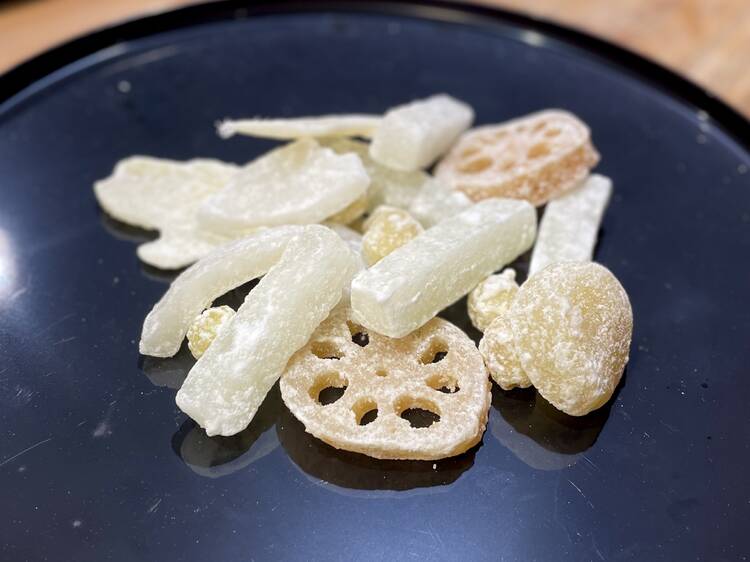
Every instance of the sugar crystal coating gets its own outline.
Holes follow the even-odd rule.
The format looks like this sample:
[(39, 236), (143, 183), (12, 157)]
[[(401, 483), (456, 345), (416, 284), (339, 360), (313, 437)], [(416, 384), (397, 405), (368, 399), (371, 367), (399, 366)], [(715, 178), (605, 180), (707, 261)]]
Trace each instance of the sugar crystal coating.
[(111, 176), (95, 183), (94, 190), (98, 202), (109, 215), (122, 222), (143, 228), (157, 230), (161, 233), (158, 239), (140, 245), (137, 250), (139, 258), (150, 265), (164, 269), (177, 269), (193, 263), (227, 240), (227, 238), (202, 229), (197, 220), (198, 209), (205, 200), (225, 187), (238, 172), (239, 166), (208, 159), (198, 159), (182, 162), (143, 156), (133, 156), (119, 161)]
[(470, 126), (474, 117), (474, 113), (470, 106), (445, 94), (438, 94), (390, 109), (384, 116), (380, 125), (374, 134), (370, 148), (370, 153), (373, 159), (390, 168), (408, 171), (428, 167), (452, 145), (458, 136)]
[(268, 392), (278, 379), (291, 356), (307, 342), (313, 332), (341, 299), (342, 292), (353, 271), (352, 255), (345, 243), (331, 229), (313, 224), (289, 242), (281, 257), (248, 295), (236, 314), (219, 333), (211, 345), (191, 369), (176, 398), (178, 406), (205, 429), (208, 435), (233, 435), (247, 427)]
[(305, 137), (342, 137), (357, 136), (371, 138), (381, 121), (381, 117), (376, 115), (346, 114), (342, 115), (329, 115), (323, 116), (279, 119), (266, 119), (262, 118), (234, 120), (226, 120), (218, 124), (218, 134), (224, 138), (228, 138), (236, 134), (280, 140), (287, 140)]
[(365, 193), (370, 180), (359, 158), (354, 154), (339, 155), (327, 148), (320, 146), (315, 140), (307, 138), (285, 145), (266, 154), (243, 167), (225, 189), (211, 196), (202, 203), (198, 216), (202, 226), (219, 234), (230, 235), (251, 227), (291, 224), (307, 224), (320, 222), (345, 208)]
[(423, 231), (421, 224), (417, 221), (405, 210), (387, 206), (379, 206), (364, 223), (365, 232), (362, 239), (362, 250), (366, 263), (370, 266), (379, 261), (384, 257), (413, 239)]
[(490, 374), (493, 380), (504, 390), (510, 390), (517, 387), (524, 388), (531, 386), (531, 382), (523, 370), (516, 352), (512, 330), (507, 313), (503, 312), (494, 318), (486, 330), (478, 347)]
[(596, 244), (598, 230), (612, 191), (612, 183), (610, 179), (594, 173), (579, 186), (558, 198), (552, 199), (546, 206), (540, 223), (536, 242), (533, 250), (529, 268), (529, 275), (541, 270), (551, 263), (567, 261), (590, 261)]
[(588, 175), (589, 171), (600, 159), (592, 144), (588, 127), (573, 114), (558, 110), (546, 110), (496, 125), (487, 125), (467, 131), (437, 166), (436, 177), (452, 187), (464, 192), (475, 201), (490, 197), (508, 197), (524, 199), (537, 206), (575, 187)]
[(543, 397), (559, 409), (571, 415), (581, 416), (604, 405), (612, 395), (627, 362), (633, 327), (632, 309), (625, 290), (611, 272), (600, 264), (565, 262), (551, 265), (531, 277), (521, 286), (511, 308), (510, 317), (516, 350), (523, 368), (530, 380)]
[(234, 316), (235, 312), (230, 306), (221, 306), (208, 308), (198, 315), (190, 326), (187, 333), (188, 346), (193, 356), (198, 359), (202, 356), (211, 344), (225, 324)]
[(490, 274), (510, 262), (530, 247), (534, 239), (536, 227), (536, 211), (528, 202), (509, 199), (493, 199), (483, 201), (427, 230), (368, 269), (359, 273), (352, 282), (352, 306), (356, 320), (371, 330), (390, 337), (402, 337), (427, 322), (440, 311), (465, 295)]
[(139, 348), (141, 354), (159, 357), (168, 357), (176, 354), (193, 319), (214, 300), (228, 291), (265, 274), (280, 258), (289, 242), (295, 237), (308, 232), (311, 227), (285, 226), (267, 229), (217, 248), (180, 274), (172, 283), (165, 294), (149, 313), (144, 321)]
[(463, 211), (473, 204), (467, 195), (460, 191), (456, 190), (435, 178), (430, 178), (422, 187), (409, 205), (409, 211), (426, 229)]
[[(460, 454), (478, 442), (485, 430), (491, 398), (490, 385), (482, 359), (472, 341), (459, 329), (445, 320), (435, 318), (405, 338), (392, 339), (367, 331), (353, 320), (350, 309), (339, 306), (314, 333), (309, 343), (292, 357), (280, 381), (281, 394), (286, 405), (312, 435), (335, 447), (383, 459), (411, 459), (432, 460)], [(401, 415), (407, 410), (416, 408), (428, 411), (440, 419), (428, 427), (414, 427)], [(345, 389), (342, 396), (332, 404), (321, 401), (321, 391), (331, 387)]]
[(493, 320), (498, 316), (506, 312), (518, 290), (518, 285), (515, 280), (516, 274), (515, 270), (509, 268), (498, 274), (493, 274), (480, 283), (469, 294), (467, 302), (468, 313), (472, 323), (478, 330), (484, 332)]

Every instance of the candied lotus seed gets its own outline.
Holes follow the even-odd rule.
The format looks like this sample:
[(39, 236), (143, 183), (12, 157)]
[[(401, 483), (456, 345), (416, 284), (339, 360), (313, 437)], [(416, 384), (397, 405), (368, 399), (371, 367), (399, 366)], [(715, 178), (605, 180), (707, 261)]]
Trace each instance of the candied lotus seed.
[(205, 310), (194, 320), (187, 333), (188, 346), (193, 356), (198, 359), (202, 356), (217, 336), (219, 332), (234, 315), (235, 311), (231, 308), (227, 306), (221, 306), (219, 307), (213, 307)]
[(531, 382), (521, 366), (515, 347), (513, 333), (507, 314), (500, 314), (491, 322), (479, 344), (479, 350), (493, 380), (504, 390), (510, 390), (517, 387), (524, 388), (531, 386)]
[(523, 369), (542, 396), (560, 410), (574, 416), (581, 416), (604, 405), (611, 397), (621, 377), (628, 358), (633, 326), (632, 310), (627, 294), (621, 284), (607, 268), (595, 263), (564, 262), (551, 265), (529, 278), (520, 288), (511, 308), (510, 317), (516, 349)]
[(515, 280), (516, 273), (514, 269), (508, 268), (501, 273), (492, 275), (483, 281), (468, 295), (468, 313), (473, 325), (479, 330), (483, 332), (487, 329), (494, 319), (505, 312), (510, 306), (518, 290), (518, 285)]

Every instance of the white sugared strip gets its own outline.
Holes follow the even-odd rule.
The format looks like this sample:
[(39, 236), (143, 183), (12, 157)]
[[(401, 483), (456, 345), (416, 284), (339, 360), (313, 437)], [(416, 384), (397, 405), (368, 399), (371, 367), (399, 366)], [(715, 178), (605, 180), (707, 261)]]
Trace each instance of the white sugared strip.
[(353, 271), (353, 255), (341, 238), (327, 227), (309, 226), (303, 234), (294, 238), (287, 246), (281, 258), (249, 294), (242, 305), (191, 370), (177, 395), (177, 405), (205, 429), (208, 435), (233, 435), (247, 427), (269, 390), (278, 379), (291, 356), (306, 343), (313, 332), (339, 301)]
[(471, 107), (445, 94), (438, 94), (425, 99), (392, 108), (385, 115), (373, 137), (370, 152), (373, 159), (384, 165), (397, 170), (415, 170), (429, 166), (440, 156), (447, 151), (456, 140), (473, 122), (474, 113)]
[(218, 124), (217, 131), (221, 137), (228, 138), (236, 134), (280, 140), (289, 140), (304, 137), (360, 137), (371, 138), (381, 122), (382, 118), (377, 115), (353, 114), (331, 115), (316, 117), (308, 117), (281, 119), (266, 119), (262, 118), (233, 120), (226, 120)]
[(434, 226), (385, 257), (371, 268), (359, 273), (352, 282), (351, 297), (355, 317), (363, 325), (381, 334), (391, 337), (401, 337), (421, 326), (443, 309), (466, 294), (490, 274), (510, 262), (531, 247), (536, 233), (536, 213), (533, 206), (522, 200), (500, 199), (488, 199)]
[(612, 189), (612, 181), (607, 177), (595, 174), (587, 179), (576, 189), (556, 199), (551, 200), (547, 205), (540, 223), (538, 237), (532, 255), (529, 271), (529, 276), (553, 263), (567, 261), (591, 261), (597, 239), (597, 235), (603, 215), (609, 201)]
[(194, 264), (175, 279), (168, 290), (147, 316), (144, 323), (139, 347), (141, 354), (159, 357), (171, 357), (178, 351), (191, 323), (212, 301), (228, 291), (265, 274), (280, 258), (291, 239), (308, 231), (312, 227), (285, 226), (260, 231), (245, 238), (221, 246)]

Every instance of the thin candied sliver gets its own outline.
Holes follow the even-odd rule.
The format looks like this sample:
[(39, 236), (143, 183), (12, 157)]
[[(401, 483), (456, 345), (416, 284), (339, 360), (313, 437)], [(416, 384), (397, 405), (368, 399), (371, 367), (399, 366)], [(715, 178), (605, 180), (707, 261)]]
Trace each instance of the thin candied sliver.
[(175, 279), (165, 294), (153, 308), (144, 321), (139, 348), (141, 354), (168, 358), (177, 352), (193, 319), (215, 299), (228, 291), (264, 274), (278, 261), (290, 240), (308, 231), (311, 227), (285, 226), (265, 230), (220, 247), (194, 264)]
[(236, 314), (221, 331), (205, 353), (192, 368), (176, 397), (177, 405), (211, 435), (234, 435), (247, 427), (267, 393), (280, 376), (291, 356), (306, 343), (313, 332), (340, 300), (342, 292), (352, 273), (352, 255), (346, 244), (328, 228), (313, 224), (289, 242), (281, 257), (248, 295)]
[(237, 134), (280, 140), (288, 140), (306, 137), (362, 137), (369, 138), (373, 136), (382, 119), (380, 115), (355, 114), (343, 114), (312, 117), (288, 118), (262, 118), (231, 120), (225, 120), (217, 125), (217, 131), (222, 138), (228, 138)]
[(529, 275), (541, 270), (552, 263), (567, 261), (590, 261), (596, 244), (598, 231), (612, 191), (612, 181), (604, 176), (593, 174), (574, 190), (548, 202), (539, 225), (537, 240), (533, 250), (529, 268)]

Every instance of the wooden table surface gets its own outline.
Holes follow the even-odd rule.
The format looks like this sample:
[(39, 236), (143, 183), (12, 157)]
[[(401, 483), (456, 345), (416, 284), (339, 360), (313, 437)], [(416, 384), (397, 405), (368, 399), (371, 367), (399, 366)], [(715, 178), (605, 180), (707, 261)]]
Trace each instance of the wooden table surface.
[[(486, 4), (501, 6), (547, 18), (582, 29), (639, 52), (686, 75), (750, 116), (750, 0), (478, 0)], [(190, 3), (184, 0), (0, 0), (0, 72), (41, 51), (72, 37), (117, 21)]]

